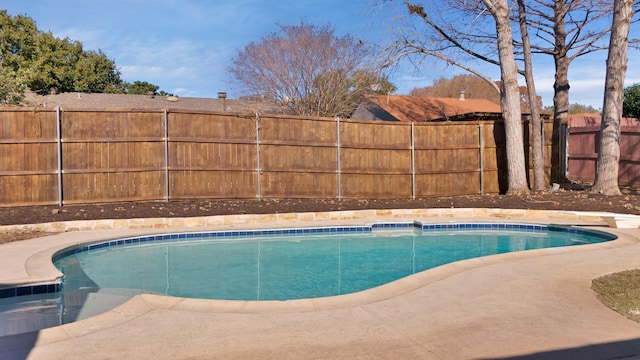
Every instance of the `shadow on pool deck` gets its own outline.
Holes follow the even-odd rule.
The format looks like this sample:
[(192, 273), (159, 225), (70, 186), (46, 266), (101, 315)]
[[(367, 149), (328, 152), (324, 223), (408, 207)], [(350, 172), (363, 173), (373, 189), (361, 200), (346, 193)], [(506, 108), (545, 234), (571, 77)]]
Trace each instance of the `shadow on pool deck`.
[(640, 359), (640, 339), (632, 339), (632, 340), (612, 342), (573, 348), (568, 348), (516, 356), (495, 358), (482, 358), (482, 360), (564, 360), (569, 359), (592, 360), (614, 359), (625, 360), (635, 360)]
[(38, 339), (39, 332), (36, 332), (0, 337), (0, 344), (2, 344), (2, 352), (0, 352), (0, 360), (24, 360), (28, 358)]

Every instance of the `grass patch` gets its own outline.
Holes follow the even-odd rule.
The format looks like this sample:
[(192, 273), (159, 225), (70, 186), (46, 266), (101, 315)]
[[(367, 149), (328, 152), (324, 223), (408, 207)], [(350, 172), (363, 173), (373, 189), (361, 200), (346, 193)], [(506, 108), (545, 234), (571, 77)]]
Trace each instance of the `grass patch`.
[(597, 278), (592, 281), (592, 289), (597, 293), (597, 297), (607, 306), (613, 310), (636, 322), (640, 322), (640, 269), (635, 269), (607, 275)]

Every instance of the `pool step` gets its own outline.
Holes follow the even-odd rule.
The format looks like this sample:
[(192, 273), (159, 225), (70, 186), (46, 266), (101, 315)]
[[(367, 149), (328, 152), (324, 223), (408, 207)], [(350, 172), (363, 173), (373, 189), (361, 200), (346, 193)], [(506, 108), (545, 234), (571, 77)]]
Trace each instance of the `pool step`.
[(640, 228), (640, 215), (625, 214), (621, 214), (606, 212), (593, 212), (571, 211), (565, 212), (568, 213), (580, 216), (593, 217), (600, 217), (609, 227), (614, 228), (619, 228), (636, 229)]
[(636, 229), (640, 228), (640, 216), (635, 215), (613, 214), (601, 214), (602, 219), (606, 222), (609, 227), (614, 228), (619, 228)]

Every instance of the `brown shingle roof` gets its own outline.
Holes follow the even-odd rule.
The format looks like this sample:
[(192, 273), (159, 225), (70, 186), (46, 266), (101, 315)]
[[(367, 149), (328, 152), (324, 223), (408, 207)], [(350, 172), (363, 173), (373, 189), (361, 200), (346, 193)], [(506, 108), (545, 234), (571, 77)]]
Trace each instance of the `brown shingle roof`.
[(469, 99), (422, 97), (414, 96), (383, 95), (376, 95), (368, 97), (368, 99), (400, 121), (404, 122), (421, 121), (447, 120), (448, 118), (467, 114), (478, 114), (482, 113), (501, 114), (501, 109), (499, 105), (484, 99)]
[[(569, 127), (599, 127), (601, 123), (601, 115), (596, 113), (581, 113), (579, 114), (573, 114), (569, 116), (568, 123)], [(624, 127), (629, 127), (640, 126), (640, 122), (635, 118), (620, 118), (620, 125)]]
[(144, 109), (182, 109), (211, 111), (250, 112), (273, 113), (277, 114), (282, 112), (281, 108), (272, 103), (263, 101), (250, 101), (229, 99), (176, 97), (120, 94), (86, 93), (63, 93), (51, 95), (38, 95), (34, 93), (28, 93), (24, 95), (27, 101), (37, 106), (48, 107), (77, 108), (121, 108)]

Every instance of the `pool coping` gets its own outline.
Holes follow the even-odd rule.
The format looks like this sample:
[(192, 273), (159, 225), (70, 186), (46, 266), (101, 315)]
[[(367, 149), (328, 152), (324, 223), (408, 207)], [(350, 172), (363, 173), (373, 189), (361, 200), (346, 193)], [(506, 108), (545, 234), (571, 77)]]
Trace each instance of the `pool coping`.
[[(434, 217), (432, 209), (396, 210), (368, 210), (324, 213), (276, 214), (269, 216), (235, 215), (215, 219), (216, 226), (209, 224), (211, 216), (204, 219), (152, 219), (144, 222), (132, 219), (130, 228), (123, 228), (121, 222), (113, 220), (111, 224), (118, 227), (104, 228), (105, 224), (101, 221), (42, 224), (33, 225), (35, 229), (69, 229), (62, 233), (41, 238), (0, 245), (4, 249), (10, 247), (23, 248), (13, 262), (23, 260), (23, 268), (27, 275), (1, 280), (0, 284), (44, 283), (59, 274), (51, 262), (52, 255), (62, 249), (88, 241), (99, 241), (128, 236), (190, 231), (209, 229), (231, 229), (265, 227), (289, 228), (295, 223), (297, 227), (323, 224), (370, 224), (382, 221), (393, 222), (402, 219), (426, 223), (511, 222), (543, 224), (581, 225), (616, 234), (619, 239), (607, 242), (573, 247), (552, 248), (502, 254), (460, 261), (435, 268), (371, 289), (352, 294), (321, 298), (284, 301), (233, 301), (192, 299), (146, 294), (137, 296), (117, 308), (91, 318), (60, 326), (40, 330), (38, 345), (49, 344), (82, 336), (118, 326), (156, 310), (170, 310), (200, 312), (239, 313), (283, 313), (319, 311), (366, 305), (397, 297), (462, 272), (492, 264), (567, 253), (619, 247), (640, 242), (638, 232), (606, 227), (607, 223), (601, 216), (587, 213), (548, 211), (481, 209), (439, 209)], [(256, 218), (268, 221), (255, 223)], [(181, 226), (167, 226), (163, 224), (177, 224)], [(273, 219), (283, 219), (277, 223)]]
[(32, 224), (5, 225), (0, 227), (0, 231), (29, 230), (54, 233), (85, 230), (130, 229), (144, 229), (216, 226), (229, 226), (247, 224), (271, 224), (331, 221), (361, 220), (382, 218), (389, 219), (401, 219), (409, 217), (416, 219), (445, 219), (461, 217), (471, 218), (480, 217), (511, 219), (526, 219), (553, 220), (585, 222), (591, 222), (611, 227), (619, 227), (617, 220), (640, 219), (640, 215), (632, 215), (603, 212), (552, 210), (482, 208), (419, 208), (417, 209), (378, 209), (288, 213), (261, 214), (217, 215), (196, 217), (111, 219), (66, 221)]

